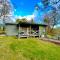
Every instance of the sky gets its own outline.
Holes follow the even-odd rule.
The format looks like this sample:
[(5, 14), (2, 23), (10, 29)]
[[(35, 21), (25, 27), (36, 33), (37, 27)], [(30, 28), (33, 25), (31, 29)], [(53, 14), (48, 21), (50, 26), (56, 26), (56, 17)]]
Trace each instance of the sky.
[[(11, 0), (12, 3), (14, 8), (14, 15), (18, 18), (27, 18), (27, 20), (32, 20), (30, 19), (34, 18), (34, 22), (37, 23), (42, 23), (43, 21), (44, 15), (49, 9), (50, 11), (50, 7), (47, 7), (47, 9), (44, 9), (44, 5), (42, 4), (41, 0)], [(38, 11), (35, 9), (36, 3), (39, 7), (39, 10)]]
[[(30, 19), (34, 18), (35, 23), (39, 23), (43, 22), (43, 13), (44, 15), (43, 7), (43, 3), (42, 5), (41, 0), (11, 0), (12, 3), (14, 8), (14, 15), (19, 18), (27, 18), (27, 20), (32, 20)], [(36, 4), (39, 4), (37, 5), (41, 8), (37, 11), (35, 8)]]
[(13, 14), (20, 16), (32, 15), (34, 11), (35, 7), (36, 4), (40, 2), (40, 0), (11, 0), (12, 3), (15, 9), (15, 13)]

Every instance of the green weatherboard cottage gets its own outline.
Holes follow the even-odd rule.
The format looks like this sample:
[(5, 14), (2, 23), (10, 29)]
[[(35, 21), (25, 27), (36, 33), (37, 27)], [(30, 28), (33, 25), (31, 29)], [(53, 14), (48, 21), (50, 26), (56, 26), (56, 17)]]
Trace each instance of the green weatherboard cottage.
[(47, 25), (45, 24), (37, 24), (33, 23), (35, 24), (29, 23), (19, 22), (21, 23), (6, 23), (5, 26), (5, 34), (8, 36), (18, 36), (19, 38), (22, 37), (44, 37), (46, 30)]

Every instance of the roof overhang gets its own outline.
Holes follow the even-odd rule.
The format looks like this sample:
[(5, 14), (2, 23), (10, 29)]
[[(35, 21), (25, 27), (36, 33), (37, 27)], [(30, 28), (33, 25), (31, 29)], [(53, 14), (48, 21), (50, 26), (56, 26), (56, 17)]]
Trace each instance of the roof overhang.
[(5, 25), (21, 25), (26, 26), (24, 25), (31, 26), (33, 25), (34, 26), (42, 26), (46, 27), (48, 25), (46, 24), (41, 24), (31, 23), (22, 22), (18, 23), (5, 23)]
[(21, 22), (17, 24), (20, 25), (31, 25), (42, 26), (47, 26), (47, 24), (42, 24), (30, 23), (26, 23), (22, 22), (24, 23)]

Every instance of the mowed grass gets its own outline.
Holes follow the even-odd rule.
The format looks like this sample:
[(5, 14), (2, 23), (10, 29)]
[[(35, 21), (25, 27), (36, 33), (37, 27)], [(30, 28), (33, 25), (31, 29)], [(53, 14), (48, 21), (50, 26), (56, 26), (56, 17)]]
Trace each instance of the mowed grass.
[(37, 39), (39, 38), (35, 38), (21, 39), (17, 39), (14, 37), (0, 37), (0, 60), (60, 60), (60, 46), (59, 45), (55, 45), (55, 44), (49, 42), (45, 42), (41, 40)]

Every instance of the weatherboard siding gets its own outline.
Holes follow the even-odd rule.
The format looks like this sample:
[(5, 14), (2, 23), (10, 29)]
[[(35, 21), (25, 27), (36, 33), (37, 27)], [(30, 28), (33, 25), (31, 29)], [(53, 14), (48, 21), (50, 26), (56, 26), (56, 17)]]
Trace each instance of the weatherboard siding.
[(10, 36), (17, 35), (18, 35), (18, 31), (17, 30), (16, 25), (6, 25), (5, 30), (6, 35)]

